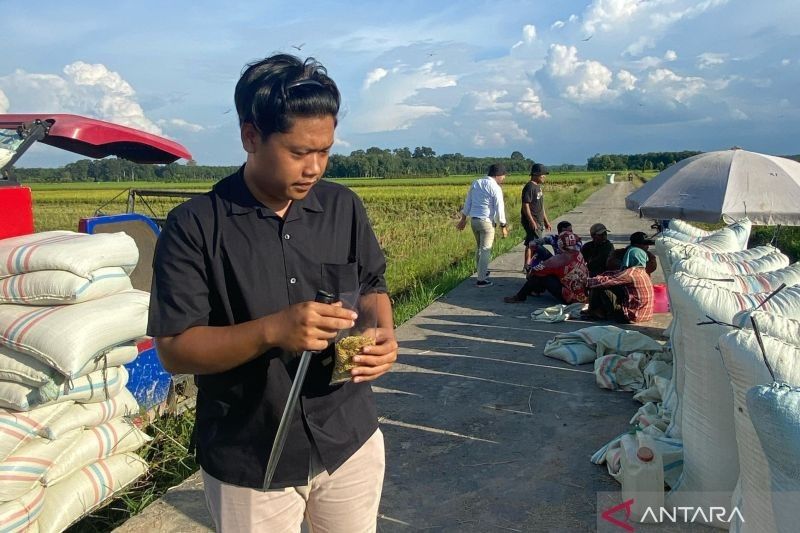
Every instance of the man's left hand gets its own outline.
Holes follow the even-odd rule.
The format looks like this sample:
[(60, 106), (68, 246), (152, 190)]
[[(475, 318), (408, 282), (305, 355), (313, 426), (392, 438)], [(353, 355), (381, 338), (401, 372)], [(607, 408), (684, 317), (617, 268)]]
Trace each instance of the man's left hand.
[(379, 377), (388, 372), (391, 367), (397, 359), (397, 355), (398, 345), (394, 335), (394, 330), (387, 328), (375, 328), (374, 330), (365, 332), (364, 336), (374, 336), (376, 339), (376, 344), (371, 346), (365, 346), (360, 354), (354, 356), (353, 361), (358, 365), (350, 371), (355, 383), (375, 380)]

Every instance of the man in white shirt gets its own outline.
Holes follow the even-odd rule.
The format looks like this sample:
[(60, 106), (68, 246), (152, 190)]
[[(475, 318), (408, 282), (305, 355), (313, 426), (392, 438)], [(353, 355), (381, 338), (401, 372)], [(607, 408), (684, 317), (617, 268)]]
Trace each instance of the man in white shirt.
[(504, 205), (504, 199), (500, 184), (505, 180), (506, 170), (502, 164), (492, 164), (488, 170), (487, 175), (473, 182), (468, 192), (464, 206), (461, 212), (461, 218), (456, 226), (458, 230), (463, 230), (466, 226), (467, 219), (470, 218), (471, 226), (477, 245), (476, 259), (477, 267), (477, 287), (489, 287), (493, 284), (488, 278), (488, 268), (495, 231), (495, 222), (500, 224), (503, 239), (508, 236), (508, 231)]

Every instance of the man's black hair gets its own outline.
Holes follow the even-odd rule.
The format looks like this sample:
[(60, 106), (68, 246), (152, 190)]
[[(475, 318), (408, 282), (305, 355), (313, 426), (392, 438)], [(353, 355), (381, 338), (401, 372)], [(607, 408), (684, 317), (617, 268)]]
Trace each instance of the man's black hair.
[(557, 224), (557, 233), (559, 234), (566, 229), (566, 228), (571, 226), (571, 223), (567, 221), (562, 221)]
[(277, 54), (247, 65), (244, 70), (235, 88), (235, 102), (240, 124), (251, 123), (264, 139), (275, 132), (284, 133), (290, 131), (295, 117), (315, 117), (332, 116), (336, 121), (340, 105), (340, 93), (335, 83), (327, 74), (327, 69), (313, 58), (309, 58), (304, 61), (295, 56), (287, 54)]

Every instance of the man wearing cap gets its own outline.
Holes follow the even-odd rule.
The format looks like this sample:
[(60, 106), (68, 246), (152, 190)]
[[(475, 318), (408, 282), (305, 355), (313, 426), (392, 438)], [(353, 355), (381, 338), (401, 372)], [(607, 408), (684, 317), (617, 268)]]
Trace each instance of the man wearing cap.
[(521, 201), (521, 223), (526, 233), (524, 242), (525, 248), (524, 267), (526, 271), (532, 259), (533, 252), (530, 248), (530, 244), (537, 239), (541, 239), (545, 230), (552, 230), (544, 206), (542, 186), (544, 180), (544, 176), (550, 174), (543, 164), (535, 163), (531, 167), (530, 181), (523, 187)]
[(614, 252), (614, 246), (608, 239), (608, 229), (601, 223), (595, 223), (590, 228), (591, 241), (587, 243), (580, 249), (587, 264), (590, 276), (595, 276), (607, 270), (606, 264), (609, 258)]
[(630, 323), (644, 322), (652, 318), (653, 310), (653, 289), (650, 278), (645, 269), (648, 260), (647, 253), (642, 249), (636, 246), (631, 247), (623, 260), (627, 266), (621, 271), (607, 275), (599, 275), (588, 279), (587, 286), (590, 290), (588, 309), (585, 318), (608, 319)]
[(468, 218), (470, 219), (471, 227), (476, 240), (477, 248), (476, 254), (477, 276), (476, 286), (481, 288), (491, 286), (492, 282), (488, 279), (488, 269), (495, 232), (495, 222), (500, 224), (503, 239), (508, 236), (508, 231), (502, 190), (499, 185), (505, 180), (506, 170), (503, 164), (492, 164), (487, 171), (487, 175), (473, 182), (467, 194), (464, 206), (461, 212), (461, 218), (456, 226), (459, 231), (464, 229)]
[(654, 245), (654, 241), (648, 237), (645, 233), (640, 231), (630, 235), (630, 244), (626, 248), (614, 251), (608, 260), (607, 266), (607, 270), (621, 270), (629, 267), (631, 262), (631, 249), (636, 248), (643, 250), (647, 255), (647, 261), (645, 269), (649, 276), (657, 269), (657, 260), (655, 255), (649, 251), (649, 246)]

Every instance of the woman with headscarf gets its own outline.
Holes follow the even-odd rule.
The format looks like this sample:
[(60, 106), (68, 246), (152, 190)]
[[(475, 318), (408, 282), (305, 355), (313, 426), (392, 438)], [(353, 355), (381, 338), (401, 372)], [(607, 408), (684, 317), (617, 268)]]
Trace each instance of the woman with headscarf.
[(653, 309), (653, 288), (648, 274), (645, 268), (648, 261), (647, 253), (639, 247), (631, 247), (626, 253), (623, 259), (621, 271), (608, 275), (599, 275), (588, 279), (589, 297), (589, 307), (585, 314), (585, 318), (608, 319), (631, 323), (646, 321), (652, 319)]
[(558, 245), (559, 253), (531, 268), (527, 275), (527, 280), (525, 284), (516, 295), (504, 298), (505, 303), (517, 303), (524, 302), (529, 294), (540, 295), (546, 290), (561, 303), (567, 304), (586, 301), (585, 287), (588, 276), (588, 270), (585, 262), (579, 250), (577, 236), (571, 231), (563, 231), (558, 236)]

